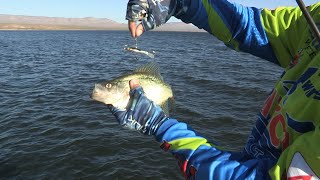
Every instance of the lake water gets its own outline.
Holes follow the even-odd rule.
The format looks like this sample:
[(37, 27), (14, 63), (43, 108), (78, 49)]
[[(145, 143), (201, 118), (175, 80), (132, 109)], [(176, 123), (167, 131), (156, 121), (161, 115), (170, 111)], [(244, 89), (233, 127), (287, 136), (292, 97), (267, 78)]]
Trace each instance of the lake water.
[[(124, 44), (134, 44), (127, 31), (0, 31), (0, 179), (163, 179), (184, 179), (178, 168), (176, 160), (169, 153), (163, 152), (153, 138), (120, 128), (105, 105), (92, 101), (89, 96), (95, 83), (112, 78), (132, 70), (152, 60), (148, 57), (124, 51)], [(256, 116), (268, 94), (283, 71), (280, 68), (266, 61), (244, 53), (238, 53), (228, 48), (212, 36), (206, 33), (166, 32), (148, 32), (138, 39), (138, 48), (156, 51), (155, 61), (160, 65), (162, 76), (173, 87), (176, 103), (176, 112), (171, 115), (180, 121), (186, 122), (206, 137), (213, 140), (229, 150), (241, 151), (254, 124)]]

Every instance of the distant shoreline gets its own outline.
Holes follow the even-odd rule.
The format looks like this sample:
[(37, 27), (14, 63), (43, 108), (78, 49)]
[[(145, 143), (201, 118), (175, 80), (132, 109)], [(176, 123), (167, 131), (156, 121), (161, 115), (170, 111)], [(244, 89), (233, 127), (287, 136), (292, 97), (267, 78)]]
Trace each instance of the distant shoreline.
[(74, 26), (58, 25), (54, 25), (36, 24), (9, 24), (5, 23), (5, 24), (0, 23), (0, 30), (126, 30), (126, 28), (124, 27), (117, 27), (111, 28), (113, 27), (108, 28), (96, 27), (90, 27)]
[[(113, 28), (108, 29), (98, 28), (2, 28), (0, 25), (0, 31), (129, 31), (127, 28), (117, 28), (111, 29)], [(194, 32), (201, 33), (206, 31), (199, 31), (181, 30), (177, 30), (167, 29), (169, 30), (163, 29), (155, 29), (150, 32), (188, 32), (192, 33)]]
[[(119, 23), (109, 19), (105, 18), (93, 18), (89, 17), (85, 18), (71, 18), (55, 17), (33, 16), (12, 15), (0, 14), (0, 30), (121, 30), (128, 30), (127, 23)], [(167, 23), (158, 28), (157, 28), (152, 31), (188, 32), (204, 32), (204, 30), (199, 29), (195, 26), (191, 24), (186, 24), (182, 22), (170, 22), (172, 23)]]
[[(0, 31), (126, 31), (130, 32), (129, 31), (128, 29), (0, 29)], [(150, 32), (175, 32), (192, 33), (206, 33), (203, 31), (187, 31), (171, 30), (153, 30)]]

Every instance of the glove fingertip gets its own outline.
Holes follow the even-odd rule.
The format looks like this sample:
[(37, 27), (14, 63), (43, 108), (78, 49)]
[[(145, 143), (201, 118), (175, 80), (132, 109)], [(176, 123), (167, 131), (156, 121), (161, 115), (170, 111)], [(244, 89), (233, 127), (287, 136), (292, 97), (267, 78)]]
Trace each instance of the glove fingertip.
[(131, 90), (130, 91), (130, 96), (132, 96), (137, 93), (138, 94), (144, 94), (143, 88), (140, 86), (139, 86)]

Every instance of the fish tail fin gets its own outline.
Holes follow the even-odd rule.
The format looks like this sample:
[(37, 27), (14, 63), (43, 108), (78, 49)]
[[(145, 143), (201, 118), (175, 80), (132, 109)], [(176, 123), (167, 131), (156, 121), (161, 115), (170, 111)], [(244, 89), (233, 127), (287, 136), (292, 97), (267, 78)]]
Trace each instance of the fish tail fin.
[(175, 97), (170, 97), (168, 100), (168, 105), (171, 113), (172, 111), (174, 113), (176, 110), (176, 102), (174, 98)]
[(162, 110), (164, 113), (165, 114), (168, 116), (170, 115), (168, 101), (165, 102), (165, 103), (160, 106)]
[(165, 114), (168, 116), (170, 116), (170, 112), (171, 113), (175, 112), (175, 101), (173, 97), (168, 98), (161, 106), (160, 106)]

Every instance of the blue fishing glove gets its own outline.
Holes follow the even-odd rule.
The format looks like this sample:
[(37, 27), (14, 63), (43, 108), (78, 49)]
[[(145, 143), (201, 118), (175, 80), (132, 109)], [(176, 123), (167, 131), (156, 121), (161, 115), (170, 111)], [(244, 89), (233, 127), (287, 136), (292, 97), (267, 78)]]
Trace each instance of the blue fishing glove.
[(142, 24), (145, 31), (147, 31), (159, 26), (167, 22), (172, 15), (176, 15), (186, 11), (186, 9), (191, 0), (129, 0), (127, 7), (126, 19), (130, 21), (137, 21), (142, 20)]
[(122, 110), (118, 109), (111, 105), (108, 105), (108, 107), (112, 113), (116, 118), (119, 124), (123, 127), (139, 131), (144, 134), (149, 135), (154, 135), (162, 123), (168, 119), (168, 118), (164, 113), (160, 107), (148, 99), (144, 94), (143, 90), (140, 86), (130, 91), (130, 99), (126, 110)]

